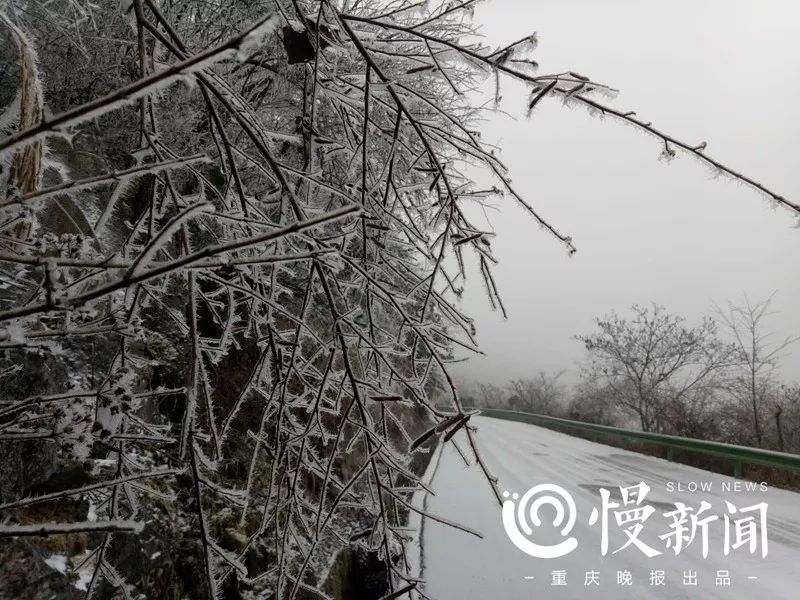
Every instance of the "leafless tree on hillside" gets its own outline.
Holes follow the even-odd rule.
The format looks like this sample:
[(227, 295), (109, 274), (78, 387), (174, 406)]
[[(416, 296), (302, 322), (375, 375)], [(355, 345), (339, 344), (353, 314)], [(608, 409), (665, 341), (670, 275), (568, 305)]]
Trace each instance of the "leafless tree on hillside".
[(799, 340), (798, 336), (777, 337), (775, 333), (766, 329), (768, 318), (776, 313), (770, 308), (775, 293), (763, 301), (753, 302), (745, 295), (742, 301), (738, 303), (729, 302), (725, 310), (717, 305), (714, 311), (732, 340), (735, 348), (733, 359), (735, 364), (726, 387), (737, 403), (749, 409), (752, 426), (752, 432), (755, 444), (762, 447), (764, 439), (764, 409), (770, 397), (776, 397), (779, 393), (779, 383), (777, 379), (777, 371), (787, 349)]
[(637, 416), (643, 431), (664, 431), (669, 423), (669, 415), (697, 413), (696, 404), (709, 397), (719, 385), (719, 375), (732, 361), (732, 348), (718, 340), (717, 324), (710, 318), (704, 317), (699, 325), (692, 327), (685, 324), (685, 319), (669, 314), (662, 306), (654, 305), (650, 308), (633, 305), (633, 319), (627, 320), (613, 312), (595, 321), (599, 331), (576, 337), (585, 345), (589, 358), (586, 375), (612, 390), (619, 405)]

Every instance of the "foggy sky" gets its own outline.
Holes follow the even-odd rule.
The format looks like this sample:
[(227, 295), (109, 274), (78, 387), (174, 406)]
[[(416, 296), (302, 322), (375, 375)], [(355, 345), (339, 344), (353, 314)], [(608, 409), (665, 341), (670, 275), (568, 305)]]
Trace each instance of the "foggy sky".
[[(529, 121), (524, 116), (527, 98), (523, 86), (505, 80), (501, 108), (513, 116), (493, 116), (481, 126), (485, 142), (498, 142), (517, 189), (559, 230), (572, 236), (579, 252), (573, 257), (509, 199), (496, 200), (489, 217), (497, 236), (491, 243), (500, 264), (494, 272), (510, 318), (506, 321), (491, 310), (474, 269), (461, 308), (476, 319), (478, 340), (486, 355), (453, 366), (457, 378), (499, 383), (543, 370), (569, 369), (574, 382), (585, 351), (573, 335), (592, 331), (592, 319), (613, 309), (623, 314), (631, 304), (656, 302), (694, 322), (716, 302), (741, 299), (744, 292), (757, 301), (778, 290), (772, 308), (782, 311), (769, 322), (779, 335), (800, 334), (800, 231), (797, 218), (784, 209), (773, 210), (763, 196), (745, 186), (715, 176), (710, 169), (681, 153), (669, 165), (659, 161), (661, 143), (631, 127), (590, 116), (586, 110), (566, 108), (557, 98), (542, 101)], [(800, 198), (800, 119), (797, 106), (800, 95), (800, 5), (792, 1), (727, 0), (683, 1), (493, 0), (476, 9), (475, 18), (490, 45), (505, 44), (537, 31), (539, 74), (573, 70), (621, 90), (611, 105), (628, 110), (684, 141), (708, 143), (707, 154), (752, 177), (797, 203)], [(800, 380), (800, 345), (795, 345), (782, 368), (785, 379)]]

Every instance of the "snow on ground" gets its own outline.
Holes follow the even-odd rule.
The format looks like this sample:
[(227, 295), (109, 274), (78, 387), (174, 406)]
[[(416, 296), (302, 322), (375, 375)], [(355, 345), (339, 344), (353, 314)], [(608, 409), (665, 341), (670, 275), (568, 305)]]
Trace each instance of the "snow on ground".
[[(471, 420), (478, 428), (478, 445), (493, 474), (499, 478), (500, 490), (522, 494), (535, 485), (548, 482), (562, 486), (575, 499), (577, 519), (569, 535), (579, 540), (576, 550), (560, 558), (535, 558), (519, 550), (504, 533), (500, 507), (477, 465), (467, 467), (451, 443), (445, 446), (431, 484), (437, 495), (427, 497), (426, 510), (482, 532), (483, 540), (426, 518), (422, 532), (424, 592), (436, 600), (486, 599), (600, 599), (604, 600), (657, 599), (752, 600), (760, 595), (771, 600), (800, 599), (800, 494), (770, 488), (766, 491), (723, 491), (723, 481), (733, 485), (737, 480), (691, 467), (595, 443), (523, 423), (480, 417)], [(601, 509), (600, 487), (610, 490), (612, 502), (622, 503), (619, 486), (634, 486), (643, 480), (651, 489), (643, 503), (656, 508), (638, 538), (663, 554), (649, 558), (633, 545), (612, 554), (629, 539), (610, 513), (608, 554), (601, 555), (601, 520), (590, 526), (589, 518), (593, 508)], [(726, 500), (738, 508), (768, 502), (768, 556), (762, 559), (760, 545), (752, 556), (745, 545), (724, 555)], [(713, 505), (705, 515), (718, 514), (720, 520), (710, 523), (708, 558), (702, 558), (700, 531), (693, 542), (677, 555), (658, 537), (670, 531), (671, 518), (662, 516), (679, 501), (696, 510), (704, 499)], [(540, 509), (543, 526), (534, 529), (531, 539), (541, 544), (551, 544), (564, 539), (551, 523), (556, 512), (545, 506)], [(712, 490), (692, 493), (669, 488), (669, 483), (686, 487), (691, 482), (710, 482)], [(664, 586), (650, 586), (651, 571), (664, 571)], [(553, 571), (565, 572), (566, 586), (553, 586)], [(632, 585), (617, 585), (618, 572), (629, 571)], [(600, 585), (586, 586), (586, 572), (596, 571)], [(696, 586), (684, 585), (684, 572), (696, 572)], [(727, 571), (731, 585), (723, 587), (725, 574), (717, 571)], [(459, 433), (459, 445), (466, 447)]]
[(45, 564), (62, 574), (66, 573), (67, 567), (67, 556), (60, 554), (54, 554), (43, 560)]

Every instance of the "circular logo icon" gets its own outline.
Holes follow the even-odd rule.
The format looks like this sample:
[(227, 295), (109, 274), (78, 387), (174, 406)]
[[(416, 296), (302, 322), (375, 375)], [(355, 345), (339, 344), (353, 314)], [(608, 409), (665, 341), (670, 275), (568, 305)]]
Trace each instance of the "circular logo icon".
[(543, 504), (551, 506), (557, 511), (552, 523), (554, 527), (561, 527), (560, 534), (566, 537), (573, 528), (576, 518), (576, 507), (572, 496), (560, 486), (553, 484), (540, 484), (531, 488), (520, 498), (518, 493), (510, 494), (507, 490), (503, 494), (505, 499), (502, 509), (502, 519), (505, 530), (511, 542), (526, 554), (539, 558), (558, 558), (571, 552), (579, 545), (575, 537), (570, 537), (554, 545), (540, 545), (529, 539), (533, 534), (533, 527), (539, 527), (542, 523), (538, 513)]

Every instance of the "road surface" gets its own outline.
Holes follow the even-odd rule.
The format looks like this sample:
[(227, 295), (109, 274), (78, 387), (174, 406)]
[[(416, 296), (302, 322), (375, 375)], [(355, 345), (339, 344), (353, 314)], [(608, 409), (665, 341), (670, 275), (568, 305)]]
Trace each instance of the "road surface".
[[(579, 546), (560, 558), (535, 558), (518, 549), (506, 535), (499, 506), (477, 465), (467, 466), (452, 444), (445, 445), (433, 460), (437, 461), (430, 471), (435, 494), (425, 497), (425, 510), (481, 532), (481, 539), (424, 517), (421, 526), (421, 570), (425, 594), (437, 600), (585, 599), (618, 600), (632, 599), (777, 600), (800, 599), (800, 494), (777, 489), (725, 491), (722, 484), (735, 485), (735, 479), (656, 458), (598, 444), (527, 424), (484, 417), (473, 418), (481, 454), (499, 480), (499, 490), (522, 495), (530, 488), (541, 483), (558, 484), (574, 498), (576, 518), (573, 528), (565, 538), (552, 523), (556, 511), (547, 506), (540, 507), (541, 527), (533, 527), (531, 540), (547, 546), (574, 536)], [(660, 536), (668, 533), (673, 519), (662, 514), (674, 510), (677, 501), (697, 510), (704, 499), (713, 506), (698, 518), (716, 514), (719, 519), (708, 524), (708, 557), (702, 558), (702, 536), (699, 527), (692, 543), (675, 553)], [(755, 528), (756, 550), (751, 555), (749, 542), (724, 555), (725, 514), (730, 518), (730, 546), (736, 543), (735, 520), (750, 515), (759, 523), (758, 512), (732, 514), (725, 501), (740, 509), (767, 502), (767, 556), (762, 558), (761, 532)], [(601, 553), (602, 506), (600, 488), (609, 489), (611, 503), (623, 504), (619, 486), (632, 486), (645, 482), (651, 489), (638, 507), (633, 504), (609, 511), (607, 555)], [(629, 539), (624, 529), (636, 523), (617, 524), (613, 511), (648, 506), (655, 507), (636, 539), (662, 554), (648, 557), (634, 544), (616, 552)], [(455, 439), (466, 455), (471, 458), (466, 440), (460, 435)], [(687, 491), (696, 484), (710, 486), (710, 491)], [(593, 507), (598, 509), (598, 517), (593, 526), (589, 522)]]

